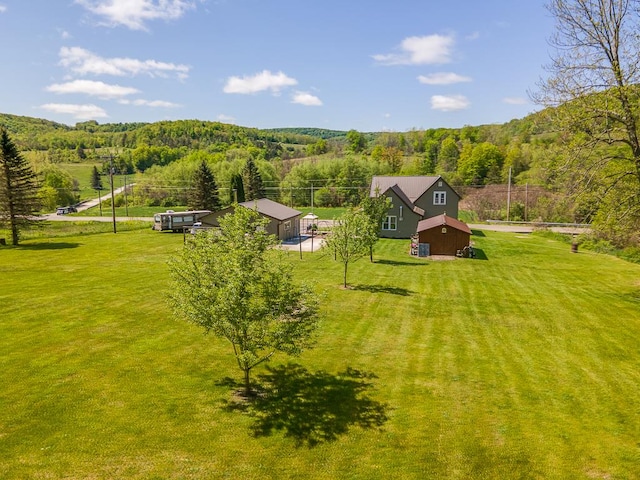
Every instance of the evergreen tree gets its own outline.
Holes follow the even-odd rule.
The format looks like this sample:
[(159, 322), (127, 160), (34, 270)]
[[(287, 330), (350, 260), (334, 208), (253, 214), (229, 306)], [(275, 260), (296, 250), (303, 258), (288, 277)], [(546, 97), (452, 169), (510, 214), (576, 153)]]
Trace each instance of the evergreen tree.
[(18, 245), (20, 229), (36, 222), (30, 217), (39, 210), (38, 191), (35, 174), (27, 161), (22, 156), (4, 128), (0, 128), (0, 225), (10, 229), (12, 233), (12, 239), (13, 245)]
[(95, 166), (94, 165), (92, 172), (91, 183), (91, 187), (95, 190), (102, 190), (103, 188), (101, 177), (97, 167)]
[(231, 204), (236, 203), (241, 203), (245, 201), (244, 185), (242, 176), (239, 174), (234, 174), (231, 179), (230, 194), (230, 198), (229, 200)]
[(197, 210), (206, 210), (215, 211), (221, 208), (218, 192), (218, 188), (213, 174), (206, 162), (202, 160), (195, 174), (192, 185), (190, 195), (190, 208)]
[(246, 186), (245, 195), (247, 201), (260, 199), (265, 197), (265, 192), (261, 177), (253, 158), (248, 158), (244, 171), (245, 183)]

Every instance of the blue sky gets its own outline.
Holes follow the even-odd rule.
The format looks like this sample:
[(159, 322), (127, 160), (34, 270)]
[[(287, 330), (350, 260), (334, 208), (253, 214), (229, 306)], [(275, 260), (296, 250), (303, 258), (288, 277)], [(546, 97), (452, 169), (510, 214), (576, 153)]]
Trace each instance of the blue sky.
[(1, 112), (49, 119), (70, 125), (90, 119), (103, 123), (193, 119), (219, 121), (255, 128), (308, 127), (362, 131), (392, 131), (500, 123), (525, 116), (538, 108), (527, 99), (550, 60), (547, 39), (554, 26), (542, 0), (397, 0), (393, 1), (371, 0), (0, 0)]

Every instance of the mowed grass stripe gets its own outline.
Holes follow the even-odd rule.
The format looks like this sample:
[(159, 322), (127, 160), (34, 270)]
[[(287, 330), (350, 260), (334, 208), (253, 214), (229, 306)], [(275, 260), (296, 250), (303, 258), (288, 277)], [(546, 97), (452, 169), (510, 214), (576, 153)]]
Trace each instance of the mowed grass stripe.
[[(56, 238), (54, 248), (44, 248), (38, 239), (25, 248), (0, 251), (0, 270), (12, 273), (0, 306), (0, 384), (0, 476), (8, 478), (518, 478), (634, 478), (640, 476), (637, 440), (640, 426), (638, 402), (640, 321), (638, 267), (601, 255), (569, 254), (569, 246), (533, 236), (489, 233), (474, 240), (487, 259), (435, 262), (409, 258), (407, 242), (383, 240), (376, 246), (374, 264), (363, 258), (349, 267), (350, 290), (341, 289), (341, 266), (322, 253), (291, 255), (297, 277), (314, 281), (326, 294), (317, 346), (293, 361), (311, 375), (323, 372), (337, 382), (351, 368), (373, 375), (357, 398), (383, 405), (387, 419), (380, 429), (349, 424), (334, 439), (312, 447), (298, 445), (286, 428), (262, 437), (251, 435), (257, 419), (226, 408), (231, 388), (224, 378), (240, 379), (228, 345), (171, 316), (164, 301), (168, 277), (166, 259), (182, 245), (182, 236), (143, 231)], [(287, 428), (309, 424), (322, 430), (340, 419), (318, 418), (312, 411)], [(281, 357), (256, 370), (256, 377), (289, 361)], [(347, 399), (349, 416), (357, 419), (357, 400)], [(69, 287), (73, 296), (60, 297), (62, 287)]]

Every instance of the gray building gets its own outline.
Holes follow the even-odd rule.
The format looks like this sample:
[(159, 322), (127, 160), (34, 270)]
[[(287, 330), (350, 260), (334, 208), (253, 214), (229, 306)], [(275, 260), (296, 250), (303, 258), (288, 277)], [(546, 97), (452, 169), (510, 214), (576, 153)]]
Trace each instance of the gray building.
[(460, 196), (441, 176), (373, 176), (369, 196), (383, 195), (391, 199), (392, 204), (381, 227), (381, 238), (409, 238), (416, 233), (418, 222), (425, 219), (445, 214), (449, 217), (457, 219)]
[[(240, 207), (253, 209), (268, 219), (269, 222), (266, 227), (267, 232), (274, 235), (281, 240), (286, 240), (298, 236), (300, 226), (299, 218), (302, 212), (266, 198), (249, 201), (238, 204)], [(202, 225), (206, 227), (219, 227), (218, 219), (229, 213), (233, 212), (234, 207), (230, 206), (221, 210), (211, 213), (201, 218)]]

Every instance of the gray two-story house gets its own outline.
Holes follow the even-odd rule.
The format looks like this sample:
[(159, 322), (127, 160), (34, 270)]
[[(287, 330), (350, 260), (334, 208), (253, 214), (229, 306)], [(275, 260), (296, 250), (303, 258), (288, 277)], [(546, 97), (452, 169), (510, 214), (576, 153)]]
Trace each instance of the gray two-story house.
[(416, 233), (418, 222), (425, 219), (444, 214), (452, 218), (458, 218), (458, 204), (460, 197), (456, 191), (440, 176), (373, 176), (369, 196), (383, 195), (391, 199), (392, 204), (381, 227), (381, 238), (409, 238)]

